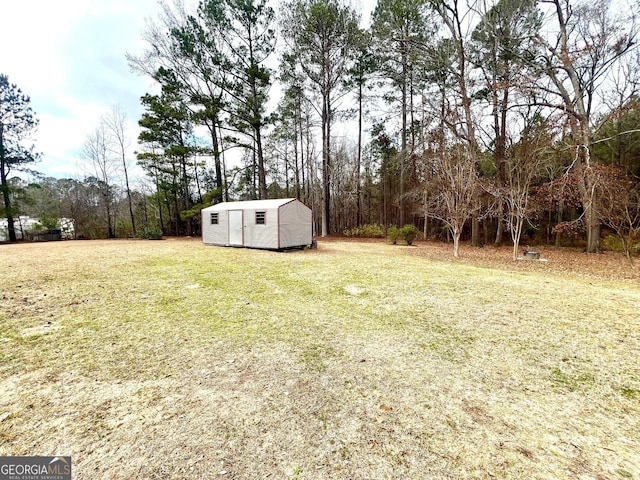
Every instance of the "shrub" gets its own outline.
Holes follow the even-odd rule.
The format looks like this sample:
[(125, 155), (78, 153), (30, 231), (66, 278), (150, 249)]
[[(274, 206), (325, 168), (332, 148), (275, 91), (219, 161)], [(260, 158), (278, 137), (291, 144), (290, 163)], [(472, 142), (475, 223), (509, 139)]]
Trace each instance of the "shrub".
[(418, 234), (418, 230), (413, 224), (408, 224), (403, 226), (400, 230), (400, 234), (403, 239), (407, 242), (407, 245), (412, 245), (413, 241), (417, 238)]
[(556, 235), (556, 244), (559, 246), (568, 246), (575, 247), (584, 246), (584, 240), (586, 233), (585, 227), (581, 220), (569, 221), (560, 223), (553, 227), (551, 233)]
[(553, 234), (560, 235), (570, 238), (577, 238), (583, 236), (586, 232), (583, 222), (580, 220), (576, 221), (572, 221), (562, 222), (553, 227), (552, 232)]
[(398, 239), (402, 237), (402, 235), (401, 230), (394, 226), (392, 226), (387, 229), (387, 237), (392, 244), (396, 244)]
[(39, 218), (39, 227), (36, 229), (54, 230), (59, 228), (59, 219), (57, 216), (49, 214), (42, 214)]
[(613, 235), (609, 235), (602, 241), (602, 245), (605, 250), (616, 252), (624, 252), (623, 244), (620, 238)]
[[(625, 250), (625, 246), (622, 240), (619, 236), (613, 235), (609, 235), (602, 241), (602, 245), (605, 250), (622, 253), (626, 253)], [(640, 243), (637, 243), (632, 240), (629, 247), (629, 253), (634, 254), (640, 253)]]
[(385, 238), (385, 230), (383, 226), (379, 224), (364, 224), (366, 225), (361, 225), (355, 228), (344, 231), (345, 236), (351, 237), (370, 238)]
[(123, 220), (117, 220), (115, 227), (116, 236), (120, 238), (129, 238), (133, 236), (133, 232), (131, 222)]
[(149, 227), (145, 227), (140, 234), (140, 237), (144, 239), (153, 240), (161, 240), (162, 236), (162, 233), (158, 227), (154, 227), (150, 226)]

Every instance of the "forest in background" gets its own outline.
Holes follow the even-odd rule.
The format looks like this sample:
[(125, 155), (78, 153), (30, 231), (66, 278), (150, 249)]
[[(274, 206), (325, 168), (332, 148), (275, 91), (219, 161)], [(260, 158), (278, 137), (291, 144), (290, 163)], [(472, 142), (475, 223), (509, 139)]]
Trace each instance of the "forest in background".
[[(2, 165), (5, 214), (29, 214), (53, 225), (58, 217), (73, 218), (77, 237), (90, 238), (199, 234), (201, 208), (220, 201), (297, 197), (313, 208), (316, 234), (383, 235), (389, 226), (415, 225), (427, 238), (451, 240), (457, 257), (461, 239), (474, 245), (512, 243), (515, 259), (520, 242), (583, 246), (587, 252), (598, 252), (605, 238), (608, 247), (634, 254), (640, 242), (640, 61), (635, 8), (623, 8), (611, 1), (513, 0), (462, 2), (455, 0), (379, 0), (366, 27), (355, 8), (339, 0), (295, 0), (277, 4), (278, 13), (264, 0), (205, 0), (192, 8), (180, 2), (163, 4), (162, 15), (150, 22), (143, 33), (148, 49), (126, 54), (132, 69), (155, 80), (158, 90), (140, 98), (144, 107), (137, 147), (127, 136), (129, 119), (116, 106), (101, 118), (94, 133), (84, 140), (82, 151), (88, 174), (82, 179), (41, 179), (36, 185), (5, 174), (12, 158), (3, 154)], [(130, 181), (133, 167), (144, 170), (145, 181)]]

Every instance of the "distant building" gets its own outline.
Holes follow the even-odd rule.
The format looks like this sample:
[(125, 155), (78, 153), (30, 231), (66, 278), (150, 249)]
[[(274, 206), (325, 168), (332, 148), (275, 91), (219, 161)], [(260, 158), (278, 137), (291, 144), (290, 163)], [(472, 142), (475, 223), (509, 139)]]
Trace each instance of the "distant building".
[[(65, 218), (58, 219), (58, 229), (51, 231), (42, 228), (37, 218), (32, 218), (27, 216), (14, 217), (14, 226), (17, 240), (46, 240), (73, 239), (75, 236), (74, 224), (73, 219)], [(0, 218), (0, 241), (8, 241), (9, 237), (8, 228), (8, 222), (6, 218)]]

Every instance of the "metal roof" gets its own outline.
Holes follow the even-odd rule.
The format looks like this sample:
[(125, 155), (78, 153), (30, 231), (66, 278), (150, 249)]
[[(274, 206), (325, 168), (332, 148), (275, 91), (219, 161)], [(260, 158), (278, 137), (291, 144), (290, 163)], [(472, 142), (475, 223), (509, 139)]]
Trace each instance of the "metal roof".
[(253, 210), (258, 209), (272, 209), (281, 207), (281, 206), (293, 201), (298, 201), (294, 198), (287, 198), (283, 199), (277, 199), (255, 200), (246, 201), (224, 202), (208, 207), (202, 210), (209, 211), (234, 210), (249, 209)]

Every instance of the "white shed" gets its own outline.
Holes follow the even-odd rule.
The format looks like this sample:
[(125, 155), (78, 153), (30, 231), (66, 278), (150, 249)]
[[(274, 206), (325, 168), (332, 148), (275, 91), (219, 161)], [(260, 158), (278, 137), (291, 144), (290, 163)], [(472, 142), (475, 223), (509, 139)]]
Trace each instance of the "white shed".
[(202, 209), (202, 235), (203, 243), (207, 245), (233, 246), (266, 249), (283, 249), (308, 246), (312, 244), (312, 212), (310, 208), (296, 198), (260, 200), (232, 202), (225, 202)]

